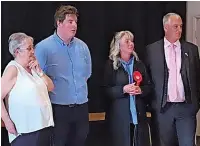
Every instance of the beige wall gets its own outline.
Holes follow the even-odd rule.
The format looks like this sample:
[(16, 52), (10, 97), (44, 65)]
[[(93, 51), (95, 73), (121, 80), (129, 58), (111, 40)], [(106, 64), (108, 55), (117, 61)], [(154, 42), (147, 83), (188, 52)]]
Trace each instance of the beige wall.
[(187, 2), (186, 13), (186, 40), (190, 42), (192, 42), (193, 36), (193, 16), (195, 16), (200, 15), (200, 1), (189, 1)]
[[(193, 42), (193, 17), (199, 15), (200, 15), (200, 1), (191, 1), (187, 2), (186, 18), (186, 40), (190, 42)], [(197, 114), (197, 126), (196, 133), (199, 137), (200, 135), (200, 110)], [(199, 48), (199, 54), (200, 52), (200, 46)], [(199, 36), (200, 36), (200, 34), (196, 34)]]

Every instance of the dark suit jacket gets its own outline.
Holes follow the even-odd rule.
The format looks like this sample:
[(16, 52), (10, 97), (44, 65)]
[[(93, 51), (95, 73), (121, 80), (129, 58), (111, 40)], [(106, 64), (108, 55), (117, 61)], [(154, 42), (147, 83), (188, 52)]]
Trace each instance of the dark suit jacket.
[[(107, 120), (109, 126), (108, 128), (110, 131), (111, 142), (110, 146), (130, 146), (130, 98), (129, 94), (124, 94), (123, 91), (123, 87), (129, 83), (128, 73), (127, 73), (122, 65), (116, 70), (113, 69), (113, 65), (111, 60), (109, 60), (106, 65), (104, 77), (104, 87), (107, 99), (107, 102), (109, 102), (109, 105), (106, 112), (106, 122)], [(142, 94), (136, 96), (136, 105), (137, 113), (139, 124), (141, 124), (142, 125), (140, 130), (143, 135), (139, 136), (141, 140), (148, 143), (148, 129), (146, 121), (146, 109), (145, 98), (148, 98), (148, 94), (151, 90), (151, 83), (145, 67), (143, 63), (140, 61), (136, 61), (135, 59), (134, 63), (134, 67), (133, 71), (139, 71), (142, 75), (143, 79), (140, 85), (142, 92)], [(148, 146), (148, 144), (144, 144), (142, 145)]]
[[(164, 51), (164, 39), (161, 40), (147, 46), (146, 51), (147, 55), (146, 56), (146, 63), (147, 69), (150, 75), (152, 82), (154, 86), (152, 101), (152, 106), (155, 111), (162, 111), (162, 110), (165, 105), (167, 101), (167, 91), (168, 73), (168, 69), (166, 63)], [(183, 41), (180, 41), (181, 45), (181, 60), (182, 58), (181, 67), (181, 74), (184, 86), (185, 93), (186, 103), (190, 103), (194, 104), (196, 110), (200, 109), (199, 108), (200, 90), (200, 64), (199, 60), (198, 47), (195, 45), (191, 43)]]

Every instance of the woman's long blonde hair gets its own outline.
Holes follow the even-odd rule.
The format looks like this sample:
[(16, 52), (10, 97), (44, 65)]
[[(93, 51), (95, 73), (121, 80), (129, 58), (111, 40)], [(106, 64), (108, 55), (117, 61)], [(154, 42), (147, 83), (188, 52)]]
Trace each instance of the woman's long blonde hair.
[[(120, 56), (120, 41), (123, 36), (126, 35), (127, 35), (132, 41), (134, 37), (132, 33), (131, 32), (126, 30), (127, 31), (121, 31), (116, 33), (111, 42), (110, 47), (110, 52), (109, 57), (113, 62), (113, 66), (114, 70), (117, 70), (119, 68), (120, 64), (119, 60)], [(132, 53), (136, 60), (139, 60), (137, 53), (134, 50)]]

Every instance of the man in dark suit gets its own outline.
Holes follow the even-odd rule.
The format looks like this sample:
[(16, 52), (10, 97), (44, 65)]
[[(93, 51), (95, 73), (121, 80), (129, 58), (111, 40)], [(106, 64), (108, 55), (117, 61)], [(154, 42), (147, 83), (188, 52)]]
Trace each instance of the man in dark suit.
[(195, 135), (196, 125), (196, 114), (199, 108), (200, 90), (200, 68), (198, 48), (197, 46), (191, 43), (183, 41), (178, 41), (181, 37), (182, 31), (182, 21), (181, 17), (177, 14), (173, 13), (169, 13), (163, 17), (163, 23), (165, 35), (164, 39), (161, 40), (147, 46), (147, 58), (146, 62), (147, 68), (151, 77), (152, 82), (154, 86), (152, 101), (153, 115), (152, 115), (156, 122), (153, 126), (158, 126), (159, 137), (161, 141), (162, 145), (157, 146), (176, 146), (178, 142), (180, 146), (194, 146)]

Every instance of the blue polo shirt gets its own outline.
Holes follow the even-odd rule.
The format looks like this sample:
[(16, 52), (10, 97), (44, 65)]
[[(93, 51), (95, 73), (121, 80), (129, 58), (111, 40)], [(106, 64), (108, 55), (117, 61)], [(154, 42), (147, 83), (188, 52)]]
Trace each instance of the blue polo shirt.
[(54, 34), (43, 40), (36, 45), (35, 50), (35, 54), (38, 61), (42, 69), (52, 80), (55, 86), (54, 90), (51, 92), (49, 92), (50, 99), (52, 103), (57, 104), (65, 105), (74, 104), (82, 104), (88, 101), (88, 95), (87, 80), (91, 75), (91, 59), (90, 52), (87, 45), (81, 40), (75, 37), (72, 40), (69, 44), (65, 44), (63, 40), (58, 36), (56, 32)]

